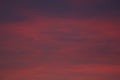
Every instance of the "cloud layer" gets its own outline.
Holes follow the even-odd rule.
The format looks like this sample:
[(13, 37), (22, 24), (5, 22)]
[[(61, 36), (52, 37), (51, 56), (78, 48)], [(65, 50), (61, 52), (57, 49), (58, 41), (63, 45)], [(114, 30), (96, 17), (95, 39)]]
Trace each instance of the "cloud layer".
[(1, 6), (0, 11), (3, 11), (0, 15), (0, 73), (0, 79), (3, 80), (57, 80), (114, 80), (120, 80), (120, 65), (119, 60), (120, 52), (119, 47), (120, 49), (120, 38), (119, 36), (120, 32), (119, 13), (118, 9), (119, 5), (117, 0), (113, 1), (113, 0), (108, 1), (106, 0), (102, 1), (96, 0), (92, 0), (88, 2), (87, 0), (74, 1), (72, 0), (64, 0), (58, 1), (54, 0), (48, 1), (50, 0), (25, 0), (17, 1), (11, 0), (10, 2), (6, 2), (1, 0)]

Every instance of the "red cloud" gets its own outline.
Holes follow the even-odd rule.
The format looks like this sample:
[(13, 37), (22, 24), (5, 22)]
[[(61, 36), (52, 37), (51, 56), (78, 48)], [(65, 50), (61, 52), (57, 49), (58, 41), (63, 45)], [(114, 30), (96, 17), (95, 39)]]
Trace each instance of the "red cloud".
[[(58, 66), (51, 64), (53, 65), (49, 64), (46, 64), (48, 65), (43, 65), (31, 68), (20, 70), (13, 71), (7, 72), (8, 73), (4, 74), (4, 77), (6, 74), (6, 79), (9, 78), (10, 80), (15, 79), (15, 80), (19, 78), (28, 79), (33, 80), (31, 79), (40, 78), (47, 79), (47, 78), (51, 79), (58, 78), (62, 78), (65, 74), (66, 76), (64, 77), (68, 78), (72, 78), (70, 79), (75, 78), (73, 79), (77, 78), (80, 78), (82, 74), (83, 76), (88, 75), (97, 75), (95, 74), (102, 75), (107, 75), (105, 74), (110, 75), (119, 74), (120, 72), (120, 66), (110, 65), (98, 65), (100, 64), (93, 65), (89, 64), (91, 65), (85, 65), (87, 64), (83, 65), (84, 64), (78, 65), (68, 65)], [(96, 77), (94, 76), (89, 79), (91, 80), (95, 78)]]
[[(3, 66), (2, 72), (0, 74), (3, 78), (3, 80), (10, 80), (27, 79), (31, 80), (44, 79), (47, 77), (48, 80), (51, 79), (59, 79), (64, 78), (72, 80), (76, 80), (83, 79), (87, 80), (86, 77), (89, 77), (89, 80), (101, 80), (99, 79), (105, 80), (107, 79), (107, 75), (111, 76), (117, 75), (120, 73), (119, 58), (119, 42), (118, 42), (120, 33), (118, 28), (119, 24), (119, 20), (111, 18), (109, 18), (105, 19), (104, 17), (100, 18), (98, 17), (91, 19), (85, 19), (85, 20), (73, 18), (61, 18), (55, 17), (57, 18), (40, 16), (36, 13), (37, 14), (28, 15), (29, 18), (30, 16), (30, 20), (25, 22), (19, 23), (3, 24), (2, 23), (0, 28), (1, 32), (0, 36), (4, 39), (1, 42), (2, 46), (0, 46), (1, 52), (3, 54), (1, 58), (0, 64), (2, 64)], [(11, 67), (4, 68), (4, 64), (5, 65), (7, 65)], [(103, 75), (105, 75), (105, 79), (104, 77)], [(110, 21), (113, 20), (115, 21)], [(24, 63), (26, 64), (21, 64)]]

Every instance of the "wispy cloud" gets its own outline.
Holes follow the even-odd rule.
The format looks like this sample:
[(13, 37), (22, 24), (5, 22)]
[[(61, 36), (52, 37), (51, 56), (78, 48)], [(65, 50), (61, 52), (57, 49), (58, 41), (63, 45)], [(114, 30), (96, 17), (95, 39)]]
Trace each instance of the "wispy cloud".
[(108, 1), (106, 0), (104, 1), (94, 0), (87, 2), (87, 0), (83, 1), (63, 0), (59, 1), (53, 0), (50, 1), (46, 0), (45, 1), (41, 0), (24, 0), (14, 2), (14, 0), (11, 0), (9, 3), (4, 1), (5, 6), (1, 5), (0, 11), (3, 11), (0, 14), (1, 19), (0, 20), (0, 75), (0, 79), (3, 80), (54, 80), (58, 79), (67, 80), (119, 80), (120, 66), (119, 60), (120, 52), (119, 48), (120, 40), (119, 36), (120, 32), (119, 15), (115, 15), (119, 13), (117, 0), (113, 1), (112, 0)]

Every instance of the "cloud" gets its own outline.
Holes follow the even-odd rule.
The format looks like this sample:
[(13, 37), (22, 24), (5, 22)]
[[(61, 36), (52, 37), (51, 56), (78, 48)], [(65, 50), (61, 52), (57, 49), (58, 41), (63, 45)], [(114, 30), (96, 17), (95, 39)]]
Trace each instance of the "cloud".
[[(59, 66), (53, 64), (51, 65), (52, 64), (49, 64), (45, 65), (34, 67), (21, 70), (17, 70), (17, 72), (15, 71), (11, 71), (5, 74), (9, 75), (5, 77), (11, 79), (9, 80), (14, 79), (22, 78), (25, 79), (31, 79), (29, 80), (35, 79), (37, 80), (37, 78), (42, 79), (55, 79), (55, 78), (59, 79), (63, 78), (63, 79), (67, 78), (65, 79), (69, 79), (73, 80), (71, 79), (73, 78), (77, 80), (80, 78), (90, 77), (89, 80), (91, 80), (95, 78), (96, 77), (97, 79), (101, 78), (106, 79), (108, 75), (112, 75), (118, 73), (120, 73), (119, 68), (120, 66), (106, 65), (81, 65), (83, 64), (79, 65), (65, 65), (61, 66), (57, 65)], [(106, 77), (102, 77), (104, 76), (106, 75)], [(85, 77), (82, 77), (83, 76)]]
[[(57, 0), (48, 1), (50, 0), (43, 0), (45, 1), (41, 0), (42, 1), (36, 0), (32, 0), (27, 3), (31, 9), (38, 12), (38, 13), (42, 13), (47, 15), (54, 16), (65, 17), (70, 16), (68, 17), (76, 16), (76, 18), (89, 18), (99, 16), (105, 16), (103, 17), (110, 15), (108, 16), (112, 16), (116, 17), (116, 14), (118, 18), (119, 14), (118, 16), (119, 11), (118, 8), (119, 7), (118, 2), (117, 0), (113, 1), (113, 0), (108, 1), (108, 0), (103, 1), (103, 0), (101, 1), (97, 0), (93, 1), (95, 0), (89, 2), (87, 1), (80, 1), (81, 2), (83, 2), (79, 4), (79, 1), (78, 2), (75, 1), (71, 2), (73, 0), (67, 1), (69, 0), (62, 1), (64, 0), (55, 1)], [(75, 3), (73, 2), (77, 3), (74, 5), (70, 5)], [(77, 7), (76, 4), (77, 4), (78, 4)]]
[[(27, 20), (28, 20), (28, 18), (24, 16), (20, 15), (19, 16), (18, 9), (20, 10), (19, 6), (20, 7), (18, 4), (19, 4), (19, 0), (18, 2), (13, 0), (9, 0), (11, 1), (7, 0), (7, 1), (1, 0), (0, 3), (0, 13), (1, 11), (0, 16), (0, 23), (10, 23), (19, 22), (23, 22)], [(20, 3), (20, 5), (21, 5), (21, 4)]]
[[(0, 73), (1, 79), (6, 80), (33, 80), (31, 79), (38, 80), (48, 80), (52, 79), (53, 80), (58, 79), (67, 80), (111, 80), (118, 79), (120, 71), (119, 70), (119, 52), (120, 52), (119, 48), (120, 40), (119, 36), (120, 32), (119, 23), (119, 17), (115, 17), (114, 15), (102, 16), (96, 16), (86, 17), (85, 19), (79, 18), (76, 14), (79, 6), (74, 5), (68, 1), (69, 2), (58, 1), (54, 1), (50, 2), (46, 0), (46, 2), (42, 0), (42, 1), (35, 0), (35, 2), (32, 0), (28, 1), (27, 0), (23, 1), (20, 1), (20, 3), (17, 2), (15, 3), (19, 5), (11, 12), (12, 7), (10, 7), (10, 11), (7, 9), (3, 9), (2, 16), (4, 12), (10, 12), (10, 14), (6, 13), (6, 16), (23, 16), (28, 18), (28, 20), (23, 21), (15, 23), (17, 20), (10, 22), (11, 20), (6, 23), (2, 24), (0, 22), (0, 69)], [(80, 12), (86, 16), (91, 11), (88, 11), (97, 5), (94, 3), (96, 5), (89, 5), (91, 8), (83, 7), (88, 13), (86, 14), (82, 13), (82, 9)], [(107, 6), (106, 9), (107, 10), (114, 13), (114, 11), (112, 11), (113, 7), (108, 9)], [(62, 12), (65, 17), (58, 17)], [(84, 2), (86, 7), (89, 4)], [(103, 9), (99, 10), (101, 11), (105, 10), (103, 5)], [(96, 11), (97, 8), (94, 8), (93, 12)], [(19, 4), (23, 3), (23, 7)], [(53, 14), (58, 12), (58, 14), (56, 15)], [(63, 4), (62, 8), (61, 10), (61, 4)], [(47, 5), (41, 5), (45, 3)], [(71, 13), (73, 9), (73, 15)], [(116, 8), (115, 15), (117, 11)]]
[[(8, 21), (12, 22), (14, 21), (19, 22), (28, 20), (28, 17), (21, 15), (19, 14), (22, 13), (28, 10), (35, 12), (37, 12), (39, 14), (46, 15), (44, 16), (59, 17), (63, 18), (68, 17), (72, 17), (80, 19), (85, 19), (101, 16), (106, 18), (107, 16), (118, 17), (119, 17), (119, 4), (118, 0), (94, 0), (90, 1), (86, 0), (85, 1), (81, 0), (74, 0), (76, 1), (70, 0), (50, 0), (52, 1), (46, 0), (24, 0), (18, 1), (12, 0), (9, 2), (8, 0), (8, 3), (2, 0), (1, 3), (2, 4), (4, 5), (1, 5), (1, 10), (0, 8), (1, 12), (0, 16), (1, 18), (1, 23), (6, 22), (10, 22)], [(28, 15), (31, 13), (26, 14)]]
[[(119, 31), (117, 28), (117, 23), (116, 21), (111, 23), (109, 20), (99, 19), (101, 18), (87, 20), (67, 19), (55, 18), (43, 17), (42, 15), (42, 19), (40, 16), (32, 17), (33, 21), (29, 21), (21, 23), (11, 24), (7, 24), (1, 25), (1, 54), (1, 58), (3, 62), (1, 63), (7, 63), (6, 59), (11, 59), (9, 63), (13, 62), (14, 62), (17, 66), (17, 64), (16, 63), (20, 63), (24, 62), (29, 65), (29, 63), (36, 65), (47, 63), (52, 63), (56, 62), (74, 64), (119, 64), (118, 59), (119, 61), (119, 36), (118, 38)], [(15, 60), (17, 61), (18, 59), (18, 62), (15, 62)]]
[(17, 16), (16, 13), (13, 12), (8, 10), (2, 10), (4, 11), (0, 11), (1, 12), (0, 15), (0, 23), (5, 23), (18, 22), (22, 22), (27, 20), (27, 18), (23, 16)]

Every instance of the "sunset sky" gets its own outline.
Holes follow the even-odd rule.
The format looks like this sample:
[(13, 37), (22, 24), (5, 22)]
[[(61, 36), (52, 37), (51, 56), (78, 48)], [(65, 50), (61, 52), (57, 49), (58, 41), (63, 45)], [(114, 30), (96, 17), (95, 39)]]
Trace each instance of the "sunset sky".
[(120, 0), (0, 0), (0, 80), (120, 80)]

